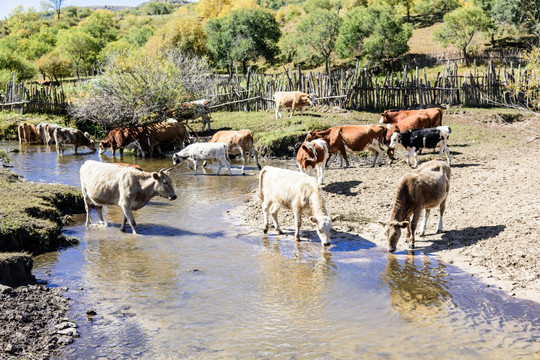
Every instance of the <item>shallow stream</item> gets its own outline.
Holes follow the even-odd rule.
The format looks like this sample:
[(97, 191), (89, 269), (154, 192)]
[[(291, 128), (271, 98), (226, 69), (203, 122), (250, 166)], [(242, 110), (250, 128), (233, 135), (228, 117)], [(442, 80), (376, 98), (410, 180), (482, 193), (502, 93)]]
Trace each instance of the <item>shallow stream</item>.
[[(65, 349), (65, 358), (228, 359), (509, 359), (540, 359), (540, 304), (512, 298), (501, 291), (486, 287), (478, 280), (430, 255), (389, 254), (368, 239), (340, 234), (333, 237), (333, 245), (325, 252), (317, 240), (294, 243), (291, 236), (263, 238), (261, 231), (233, 225), (228, 212), (253, 195), (258, 182), (257, 169), (248, 167), (248, 176), (215, 176), (217, 165), (210, 166), (204, 175), (196, 176), (182, 164), (171, 172), (178, 198), (173, 202), (158, 197), (135, 214), (140, 236), (119, 232), (121, 212), (117, 207), (105, 208), (105, 218), (112, 223), (109, 227), (84, 227), (84, 215), (75, 215), (75, 222), (64, 231), (80, 240), (80, 245), (35, 257), (34, 274), (51, 286), (68, 286), (67, 294), (73, 301), (68, 317), (78, 324), (81, 337)], [(21, 153), (10, 153), (14, 171), (35, 182), (54, 182), (79, 186), (79, 168), (86, 159), (100, 159), (97, 154), (73, 155), (73, 150), (58, 158), (53, 148), (42, 146), (21, 146)], [(138, 164), (148, 171), (172, 166), (171, 158), (141, 160), (126, 155), (122, 162)], [(19, 148), (18, 142), (3, 142), (0, 149)], [(233, 173), (240, 174), (240, 162), (234, 161)], [(111, 156), (103, 156), (100, 161), (113, 162)], [(86, 315), (92, 309), (96, 316)]]

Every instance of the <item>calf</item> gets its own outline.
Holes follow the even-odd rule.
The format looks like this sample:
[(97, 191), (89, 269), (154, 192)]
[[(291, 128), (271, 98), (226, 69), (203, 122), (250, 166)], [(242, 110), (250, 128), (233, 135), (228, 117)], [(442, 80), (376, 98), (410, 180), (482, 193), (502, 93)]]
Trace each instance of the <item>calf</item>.
[(226, 143), (228, 147), (228, 155), (234, 155), (241, 154), (243, 162), (242, 169), (242, 174), (245, 175), (245, 166), (248, 156), (254, 157), (257, 166), (260, 171), (261, 167), (258, 161), (258, 153), (254, 146), (253, 135), (251, 131), (244, 129), (245, 130), (233, 131), (217, 131), (209, 142), (217, 142)]
[(124, 148), (129, 148), (133, 146), (141, 152), (144, 157), (144, 152), (140, 143), (147, 143), (147, 135), (143, 127), (131, 127), (129, 128), (119, 128), (111, 130), (105, 139), (100, 142), (99, 154), (102, 155), (109, 148), (111, 148), (113, 158), (115, 155), (116, 149), (119, 149), (120, 156), (123, 156)]
[(278, 118), (278, 113), (280, 118), (282, 115), (279, 111), (281, 107), (287, 108), (291, 108), (291, 113), (289, 117), (293, 116), (295, 109), (300, 109), (301, 114), (303, 114), (303, 108), (308, 105), (313, 106), (314, 104), (314, 96), (298, 91), (285, 91), (283, 92), (275, 92), (274, 96), (275, 106), (275, 113), (276, 121)]
[(444, 154), (445, 152), (448, 164), (450, 164), (450, 154), (448, 146), (448, 140), (451, 130), (449, 126), (440, 126), (436, 128), (413, 130), (409, 130), (404, 132), (398, 133), (397, 132), (392, 135), (390, 144), (390, 148), (394, 148), (399, 143), (408, 151), (407, 158), (407, 164), (410, 165), (410, 158), (411, 154), (414, 154), (415, 163), (414, 164), (415, 168), (419, 162), (417, 157), (420, 150), (424, 148), (433, 149), (440, 145), (439, 157), (442, 159), (443, 152)]
[(178, 146), (181, 150), (184, 146), (184, 141), (187, 134), (187, 130), (184, 124), (174, 119), (168, 119), (167, 121), (151, 124), (145, 127), (145, 130), (147, 134), (147, 143), (150, 150), (150, 156), (153, 156), (153, 151), (156, 146), (160, 155), (161, 153), (161, 144), (167, 143), (172, 145), (175, 150)]
[(195, 143), (188, 146), (182, 150), (174, 154), (172, 159), (174, 165), (180, 164), (185, 161), (188, 161), (192, 163), (195, 169), (195, 175), (197, 175), (198, 169), (198, 160), (218, 160), (219, 166), (217, 173), (219, 175), (222, 166), (227, 166), (228, 174), (231, 175), (230, 162), (227, 149), (227, 144), (223, 143)]
[(424, 235), (428, 217), (431, 209), (439, 207), (440, 216), (437, 230), (437, 234), (443, 231), (443, 216), (446, 205), (446, 201), (449, 191), (450, 177), (451, 173), (450, 166), (446, 163), (440, 160), (433, 160), (423, 164), (417, 169), (410, 173), (403, 176), (399, 181), (397, 188), (393, 207), (391, 213), (390, 221), (385, 224), (385, 233), (387, 240), (388, 252), (394, 252), (401, 234), (401, 228), (407, 228), (407, 239), (410, 249), (414, 249), (415, 233), (416, 227), (423, 209), (425, 209), (425, 216), (420, 231), (420, 236)]
[(18, 131), (19, 142), (21, 145), (23, 141), (27, 144), (31, 144), (40, 143), (41, 141), (40, 135), (38, 133), (36, 126), (30, 123), (26, 122), (21, 122), (18, 126), (17, 132)]
[(123, 215), (120, 230), (125, 231), (126, 220), (129, 222), (133, 234), (137, 234), (135, 227), (136, 225), (132, 212), (145, 206), (154, 196), (160, 196), (174, 201), (177, 197), (174, 190), (172, 181), (167, 174), (167, 170), (163, 169), (158, 172), (146, 172), (127, 166), (121, 166), (89, 160), (80, 167), (80, 179), (82, 192), (86, 210), (86, 226), (91, 225), (91, 206), (94, 205), (101, 223), (106, 225), (102, 212), (103, 205), (117, 205), (122, 209)]
[(83, 132), (77, 129), (69, 128), (58, 127), (53, 132), (57, 150), (58, 154), (63, 155), (64, 151), (63, 145), (74, 145), (74, 153), (77, 154), (77, 151), (80, 146), (87, 146), (90, 150), (95, 151), (95, 147), (94, 140), (92, 140), (87, 132)]
[(322, 139), (316, 139), (310, 142), (303, 142), (297, 153), (297, 162), (300, 170), (305, 173), (308, 170), (316, 169), (317, 175), (318, 183), (322, 185), (324, 174), (325, 166), (329, 156), (328, 144)]
[(386, 127), (379, 125), (350, 125), (346, 126), (336, 126), (323, 131), (311, 131), (306, 137), (305, 141), (311, 141), (318, 138), (325, 140), (329, 148), (329, 152), (333, 154), (332, 159), (328, 160), (330, 164), (336, 154), (339, 154), (345, 161), (347, 167), (350, 166), (347, 156), (347, 152), (360, 152), (366, 150), (370, 150), (373, 155), (373, 160), (371, 166), (373, 168), (378, 158), (378, 164), (381, 165), (383, 151), (382, 147), (385, 143), (385, 139)]
[(268, 212), (271, 213), (272, 220), (275, 227), (279, 234), (284, 234), (279, 226), (277, 216), (280, 208), (293, 210), (295, 221), (295, 237), (296, 241), (300, 241), (300, 228), (302, 220), (302, 215), (307, 216), (310, 221), (316, 225), (316, 230), (321, 242), (325, 246), (330, 245), (330, 234), (332, 227), (332, 221), (336, 220), (337, 216), (332, 217), (328, 216), (324, 203), (322, 191), (316, 180), (312, 177), (295, 171), (267, 166), (265, 166), (260, 173), (259, 182), (259, 196), (262, 204), (262, 208), (264, 216), (264, 233), (268, 233)]
[(442, 116), (443, 112), (441, 108), (428, 108), (430, 109), (411, 110), (391, 111), (385, 110), (381, 115), (380, 123), (389, 124), (395, 124), (411, 116), (419, 115), (424, 114), (428, 116), (430, 120), (430, 124), (429, 127), (436, 127), (442, 125)]
[(417, 129), (430, 128), (430, 120), (428, 115), (424, 114), (417, 114), (419, 115), (414, 115), (406, 118), (399, 122), (391, 125), (387, 125), (388, 131), (387, 129), (385, 140), (387, 144), (390, 144), (392, 134), (396, 132), (403, 132), (409, 130)]

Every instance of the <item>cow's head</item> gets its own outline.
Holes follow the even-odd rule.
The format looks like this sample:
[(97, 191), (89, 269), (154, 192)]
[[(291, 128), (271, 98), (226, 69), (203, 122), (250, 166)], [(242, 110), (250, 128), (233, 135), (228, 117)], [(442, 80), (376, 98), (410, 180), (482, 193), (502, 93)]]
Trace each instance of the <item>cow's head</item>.
[(158, 172), (153, 172), (152, 177), (154, 181), (154, 188), (158, 195), (162, 197), (166, 198), (170, 200), (175, 200), (177, 197), (174, 190), (173, 183), (171, 179), (168, 174), (171, 169), (162, 169)]
[(173, 162), (173, 165), (177, 165), (182, 163), (187, 160), (189, 156), (185, 155), (182, 151), (179, 152), (174, 154), (172, 158)]
[(330, 246), (330, 239), (331, 235), (330, 235), (332, 228), (332, 222), (337, 220), (340, 217), (337, 215), (331, 217), (326, 215), (324, 216), (312, 216), (308, 219), (316, 225), (316, 231), (318, 235), (321, 240), (321, 243), (325, 246)]
[(308, 131), (305, 139), (304, 142), (309, 142), (318, 138), (317, 133), (320, 131), (317, 129), (309, 132)]
[(99, 155), (102, 155), (111, 145), (109, 141), (103, 140), (105, 141), (101, 141), (99, 145)]
[(309, 93), (311, 94), (307, 95), (307, 99), (306, 99), (310, 106), (314, 106), (315, 105), (317, 100), (314, 93)]
[(387, 246), (389, 252), (395, 252), (396, 250), (397, 244), (401, 235), (401, 229), (409, 226), (409, 221), (403, 221), (400, 222), (396, 221), (391, 221), (385, 224), (384, 222), (385, 228), (385, 235), (387, 239)]
[(395, 132), (391, 135), (390, 140), (389, 148), (396, 148), (394, 147), (398, 145), (397, 144), (401, 143), (402, 139), (402, 137), (401, 133), (397, 132)]
[(381, 124), (386, 123), (388, 123), (389, 119), (388, 118), (388, 112), (386, 109), (384, 112), (379, 115), (381, 115), (380, 122)]

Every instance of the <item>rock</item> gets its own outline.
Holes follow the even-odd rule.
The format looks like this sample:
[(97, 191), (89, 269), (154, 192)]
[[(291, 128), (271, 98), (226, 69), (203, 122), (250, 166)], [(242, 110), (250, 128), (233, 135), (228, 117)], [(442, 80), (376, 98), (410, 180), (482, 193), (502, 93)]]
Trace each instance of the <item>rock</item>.
[(79, 337), (79, 335), (76, 329), (69, 327), (71, 328), (67, 328), (60, 330), (59, 329), (56, 333), (59, 335), (64, 336)]
[(58, 343), (60, 345), (68, 345), (72, 343), (73, 343), (73, 338), (69, 336), (61, 336), (58, 340), (57, 344)]
[(8, 295), (8, 294), (12, 293), (13, 289), (11, 287), (0, 284), (0, 294), (4, 294)]
[(86, 313), (87, 316), (93, 316), (97, 315), (96, 311), (92, 310), (87, 310)]
[(56, 325), (55, 328), (58, 330), (62, 330), (68, 328), (77, 328), (77, 325), (74, 323), (65, 321), (61, 323)]

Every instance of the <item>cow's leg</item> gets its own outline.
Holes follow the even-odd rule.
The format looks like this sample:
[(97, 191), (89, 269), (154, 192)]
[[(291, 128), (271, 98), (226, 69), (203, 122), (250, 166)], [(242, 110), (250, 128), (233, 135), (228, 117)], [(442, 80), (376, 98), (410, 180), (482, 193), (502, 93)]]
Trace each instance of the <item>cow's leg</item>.
[(103, 206), (95, 206), (96, 210), (96, 212), (100, 221), (100, 224), (107, 226), (107, 222), (104, 220), (103, 213)]
[(90, 226), (91, 222), (91, 204), (87, 195), (86, 196), (86, 191), (83, 190), (83, 198), (86, 211), (86, 225), (87, 227)]
[(378, 152), (373, 149), (371, 150), (373, 158), (372, 161), (372, 163), (370, 167), (372, 168), (374, 167), (378, 156)]
[(225, 164), (227, 167), (228, 171), (228, 175), (230, 176), (232, 175), (231, 172), (230, 161), (227, 159), (225, 159)]
[(74, 154), (77, 154), (78, 148), (78, 146), (74, 146)]
[(442, 233), (443, 231), (443, 216), (445, 209), (446, 203), (446, 199), (440, 204), (439, 209), (440, 215), (438, 224), (437, 229), (437, 233)]
[(294, 114), (295, 109), (294, 102), (291, 108), (291, 113), (289, 117), (290, 117), (291, 119)]
[(410, 157), (415, 153), (416, 149), (417, 148), (414, 147), (410, 148), (407, 154), (407, 163), (410, 167), (411, 166)]
[(255, 161), (256, 164), (259, 170), (261, 170), (261, 165), (259, 163), (258, 157), (258, 153), (256, 149), (253, 146), (250, 151), (251, 156), (254, 157)]
[(282, 118), (282, 115), (280, 111), (279, 112), (280, 106), (279, 104), (276, 104), (275, 117), (276, 121), (278, 119), (278, 115), (279, 113), (279, 117)]
[(412, 218), (407, 229), (407, 240), (410, 249), (414, 249), (415, 243), (415, 233), (418, 222), (421, 215), (422, 209), (423, 208), (419, 208), (415, 210)]
[(300, 229), (302, 221), (302, 215), (301, 211), (297, 210), (294, 211), (295, 225), (295, 239), (296, 241), (300, 241)]
[[(195, 175), (199, 174), (198, 173), (198, 160), (192, 159), (194, 168), (195, 170)], [(219, 168), (218, 170), (218, 176), (219, 174)]]
[(318, 180), (319, 184), (321, 184), (322, 186), (324, 175), (324, 170), (325, 172), (324, 166), (325, 165), (321, 162), (316, 165), (316, 167)]
[(245, 167), (247, 160), (248, 155), (249, 155), (248, 151), (245, 150), (247, 149), (240, 148), (240, 153), (243, 161), (242, 168), (242, 175), (245, 175)]
[(278, 218), (279, 206), (275, 204), (273, 204), (271, 211), (271, 216), (274, 226), (279, 234), (283, 234), (283, 232), (279, 226), (278, 222)]
[(270, 202), (266, 201), (263, 200), (262, 204), (263, 216), (264, 225), (263, 229), (263, 233), (266, 234), (267, 234), (269, 225), (268, 222), (268, 213), (270, 205)]
[(414, 168), (416, 168), (418, 164), (418, 154), (420, 150), (421, 150), (423, 149), (419, 149), (419, 151), (414, 152)]
[[(132, 213), (132, 210), (130, 206), (126, 204), (120, 204), (121, 209), (122, 208), (124, 215), (127, 219), (130, 225), (133, 234), (138, 234), (136, 231), (135, 226), (136, 228), (136, 223), (134, 217)], [(121, 231), (125, 231), (125, 222), (123, 219), (123, 223), (120, 229)]]
[(425, 231), (429, 215), (430, 215), (430, 209), (425, 209), (425, 214), (418, 233), (419, 236), (423, 236), (425, 235)]

